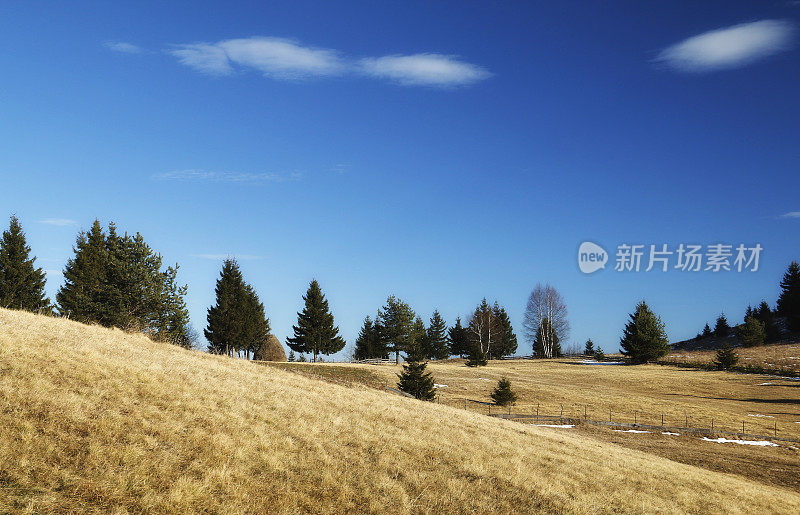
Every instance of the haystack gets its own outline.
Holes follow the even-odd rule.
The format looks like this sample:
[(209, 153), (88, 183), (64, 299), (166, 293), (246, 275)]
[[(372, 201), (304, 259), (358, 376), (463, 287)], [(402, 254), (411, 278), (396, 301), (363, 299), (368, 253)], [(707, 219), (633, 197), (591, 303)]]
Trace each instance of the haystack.
[(274, 361), (285, 362), (287, 359), (285, 352), (278, 338), (271, 333), (267, 338), (265, 342), (256, 352), (254, 357), (256, 360), (267, 361)]

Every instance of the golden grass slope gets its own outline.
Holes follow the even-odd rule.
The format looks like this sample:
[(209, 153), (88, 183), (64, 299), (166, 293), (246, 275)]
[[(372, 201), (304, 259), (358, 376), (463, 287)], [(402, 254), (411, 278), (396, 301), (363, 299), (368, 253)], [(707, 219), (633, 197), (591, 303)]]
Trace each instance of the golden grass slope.
[(800, 495), (787, 490), (759, 485), (730, 475), (714, 473), (587, 438), (494, 419), (450, 407), (421, 402), (360, 387), (346, 388), (238, 360), (184, 350), (138, 336), (25, 313), (0, 310), (0, 512), (299, 512), (490, 512), (577, 511), (799, 512)]

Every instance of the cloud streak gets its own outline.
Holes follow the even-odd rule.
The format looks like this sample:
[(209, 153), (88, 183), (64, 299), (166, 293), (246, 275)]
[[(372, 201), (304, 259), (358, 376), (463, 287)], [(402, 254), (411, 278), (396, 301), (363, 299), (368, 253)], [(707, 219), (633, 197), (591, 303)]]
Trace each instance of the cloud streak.
[(706, 32), (686, 39), (665, 49), (657, 56), (656, 61), (661, 62), (678, 71), (687, 72), (704, 72), (741, 67), (752, 63), (766, 57), (791, 48), (794, 39), (795, 29), (793, 24), (784, 20), (762, 20)]
[(39, 223), (48, 225), (64, 227), (65, 226), (77, 226), (78, 222), (74, 220), (70, 219), (58, 218), (46, 218), (48, 219), (43, 219), (39, 221)]
[(202, 73), (219, 76), (230, 75), (238, 71), (256, 70), (268, 78), (282, 80), (293, 80), (340, 76), (350, 76), (386, 79), (401, 85), (447, 87), (470, 85), (489, 78), (492, 74), (484, 68), (464, 61), (456, 56), (433, 53), (356, 58), (346, 56), (337, 50), (307, 46), (290, 39), (266, 37), (252, 37), (224, 40), (214, 43), (204, 42), (178, 45), (166, 51), (185, 65)]
[(273, 183), (298, 181), (302, 179), (302, 173), (298, 172), (280, 173), (275, 173), (271, 172), (263, 173), (224, 172), (197, 170), (179, 170), (153, 175), (152, 179), (165, 181), (208, 182), (251, 183)]
[(143, 49), (136, 45), (130, 43), (124, 42), (116, 42), (110, 41), (105, 43), (104, 42), (104, 46), (110, 50), (115, 52), (131, 54), (138, 54), (143, 53)]
[(800, 219), (800, 211), (792, 211), (794, 212), (790, 212), (780, 215), (779, 218), (784, 219)]

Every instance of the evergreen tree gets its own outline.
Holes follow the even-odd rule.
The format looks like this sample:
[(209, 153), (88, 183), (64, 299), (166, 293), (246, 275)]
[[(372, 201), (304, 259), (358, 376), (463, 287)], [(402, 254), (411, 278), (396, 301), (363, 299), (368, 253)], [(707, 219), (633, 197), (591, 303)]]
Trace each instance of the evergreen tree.
[(430, 353), (427, 358), (440, 360), (449, 358), (450, 354), (450, 345), (448, 340), (446, 323), (439, 312), (435, 310), (431, 318), (427, 333), (426, 343)]
[(728, 323), (726, 317), (724, 314), (720, 314), (716, 321), (714, 331), (714, 336), (718, 338), (724, 338), (728, 337), (731, 333), (731, 328)]
[(502, 406), (506, 406), (513, 403), (517, 400), (517, 395), (512, 391), (510, 380), (503, 376), (499, 381), (497, 386), (491, 394), (491, 397), (494, 401), (496, 405)]
[(794, 260), (789, 266), (780, 284), (781, 292), (777, 304), (777, 311), (779, 315), (786, 318), (787, 328), (791, 331), (800, 331), (800, 265)]
[(427, 337), (427, 330), (421, 316), (416, 316), (411, 330), (412, 344), (417, 346), (421, 355), (423, 360), (430, 359), (431, 349)]
[(361, 329), (355, 342), (354, 359), (359, 360), (374, 358), (375, 354), (374, 346), (375, 342), (375, 328), (373, 323), (369, 316), (367, 316), (364, 321)]
[(312, 354), (312, 361), (316, 362), (318, 353), (328, 355), (339, 351), (345, 346), (345, 342), (339, 334), (339, 328), (335, 326), (333, 314), (329, 310), (329, 304), (315, 278), (310, 284), (306, 294), (303, 298), (305, 303), (303, 311), (298, 313), (298, 323), (293, 328), (294, 338), (287, 338), (287, 343), (292, 350)]
[(68, 260), (63, 273), (64, 283), (57, 294), (58, 310), (61, 315), (80, 322), (89, 323), (94, 322), (109, 326), (109, 322), (106, 316), (107, 310), (106, 306), (107, 276), (106, 263), (108, 262), (105, 234), (98, 220), (95, 220), (88, 233), (81, 231), (78, 236), (74, 249), (74, 256)]
[(737, 329), (737, 335), (744, 346), (750, 347), (751, 346), (763, 345), (766, 341), (766, 332), (764, 323), (760, 321), (754, 316), (751, 315), (746, 317), (743, 325), (739, 326)]
[(299, 357), (297, 360), (297, 362), (307, 362), (307, 360), (304, 354), (301, 353), (299, 356)]
[(466, 362), (466, 366), (470, 367), (485, 366), (488, 364), (486, 356), (481, 347), (477, 342), (471, 342), (469, 349), (468, 357)]
[(387, 298), (387, 304), (378, 312), (378, 320), (380, 327), (380, 331), (381, 339), (386, 347), (387, 351), (395, 353), (396, 361), (399, 365), (399, 353), (408, 349), (413, 340), (412, 328), (414, 324), (415, 314), (408, 304), (392, 295)]
[(754, 312), (754, 316), (761, 322), (764, 323), (766, 335), (766, 342), (771, 343), (780, 339), (780, 330), (776, 322), (774, 314), (770, 308), (766, 301), (762, 301)]
[(708, 337), (712, 335), (712, 332), (710, 327), (708, 323), (706, 323), (702, 332), (702, 337)]
[(451, 346), (451, 354), (463, 357), (469, 353), (469, 339), (468, 330), (462, 326), (460, 317), (458, 317), (455, 325), (448, 330), (448, 333)]
[(425, 362), (419, 342), (414, 341), (407, 348), (405, 362), (403, 365), (403, 372), (398, 375), (399, 380), (397, 385), (398, 389), (411, 395), (420, 400), (432, 401), (435, 397), (434, 381), (430, 372), (426, 372), (427, 363)]
[(715, 366), (721, 370), (726, 370), (738, 363), (738, 355), (728, 341), (727, 341), (717, 350), (715, 359), (713, 362)]
[(264, 312), (264, 308), (253, 288), (245, 282), (237, 262), (233, 259), (225, 259), (215, 289), (215, 304), (208, 309), (207, 318), (208, 325), (204, 333), (209, 343), (209, 352), (231, 356), (235, 353), (243, 352), (247, 355), (259, 348), (266, 340), (270, 331), (270, 323)]
[(626, 326), (621, 341), (622, 354), (629, 358), (633, 364), (639, 364), (654, 360), (666, 354), (669, 350), (668, 338), (663, 323), (660, 318), (652, 312), (645, 302), (641, 301), (637, 306), (635, 312), (630, 315), (630, 320)]
[(51, 309), (50, 302), (45, 293), (45, 284), (46, 280), (44, 271), (34, 266), (35, 258), (30, 256), (31, 249), (27, 244), (25, 235), (16, 216), (11, 216), (9, 229), (3, 232), (0, 242), (0, 306), (5, 308), (49, 313)]
[(548, 341), (552, 343), (552, 357), (555, 358), (562, 356), (560, 341), (557, 333), (550, 322), (548, 318), (544, 317), (537, 332), (533, 344), (534, 355), (539, 358), (543, 358), (546, 357), (545, 344)]
[(605, 360), (605, 356), (603, 351), (601, 347), (597, 347), (595, 351), (593, 356), (596, 361), (603, 361)]
[(296, 360), (295, 355), (293, 350), (290, 350), (290, 352), (287, 359), (288, 362), (293, 362)]
[(497, 345), (493, 346), (492, 357), (499, 358), (515, 354), (518, 346), (517, 341), (517, 337), (514, 332), (508, 315), (505, 309), (500, 307), (496, 301), (493, 306), (494, 318), (499, 336)]
[(592, 356), (594, 353), (594, 344), (592, 340), (588, 339), (585, 345), (584, 355), (588, 356)]

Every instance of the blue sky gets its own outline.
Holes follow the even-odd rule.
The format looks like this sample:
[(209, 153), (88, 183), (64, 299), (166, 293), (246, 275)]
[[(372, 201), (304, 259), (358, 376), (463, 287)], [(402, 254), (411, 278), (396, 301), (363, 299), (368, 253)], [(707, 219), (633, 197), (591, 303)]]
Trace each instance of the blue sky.
[[(563, 293), (569, 309), (574, 343), (590, 337), (606, 350), (615, 350), (628, 314), (642, 297), (663, 317), (672, 341), (692, 336), (721, 311), (739, 321), (747, 304), (777, 298), (778, 282), (789, 261), (800, 258), (800, 166), (800, 5), (796, 2), (564, 2), (295, 2), (277, 5), (261, 2), (2, 3), (0, 16), (0, 215), (18, 214), (54, 294), (77, 231), (97, 218), (142, 235), (170, 262), (179, 262), (194, 326), (202, 330), (223, 256), (238, 256), (246, 278), (258, 289), (279, 338), (288, 336), (310, 279), (319, 279), (350, 349), (364, 316), (374, 314), (390, 293), (400, 296), (427, 319), (437, 307), (449, 322), (467, 315), (484, 296), (507, 307), (519, 334), (527, 295), (537, 282), (550, 282)], [(614, 272), (613, 255), (618, 244), (762, 244), (758, 272)], [(610, 267), (584, 276), (577, 267), (577, 246), (589, 239), (612, 253)], [(520, 353), (530, 353), (530, 345), (520, 337)]]

